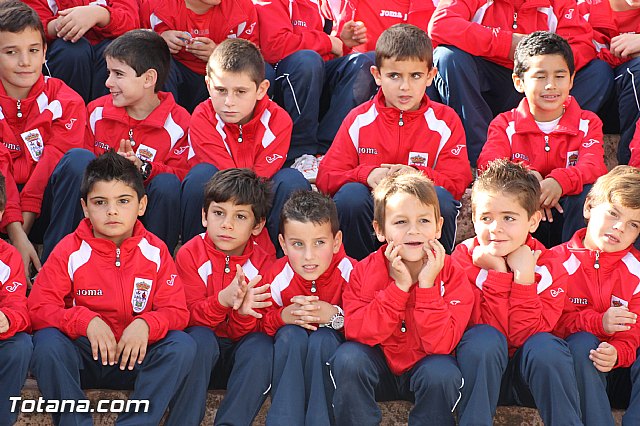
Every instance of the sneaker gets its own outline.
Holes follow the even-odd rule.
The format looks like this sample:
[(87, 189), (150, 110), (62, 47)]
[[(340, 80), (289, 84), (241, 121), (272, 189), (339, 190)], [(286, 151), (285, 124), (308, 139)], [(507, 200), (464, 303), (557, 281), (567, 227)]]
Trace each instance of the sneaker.
[(307, 154), (305, 154), (295, 159), (295, 161), (290, 167), (299, 170), (305, 178), (311, 183), (315, 183), (316, 178), (317, 176), (320, 159), (315, 156)]

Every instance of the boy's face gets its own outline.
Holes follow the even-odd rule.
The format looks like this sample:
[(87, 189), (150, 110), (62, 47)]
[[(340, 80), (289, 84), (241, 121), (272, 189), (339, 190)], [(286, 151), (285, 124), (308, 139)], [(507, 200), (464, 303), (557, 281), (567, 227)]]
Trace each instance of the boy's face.
[(82, 207), (85, 215), (92, 223), (94, 236), (112, 241), (119, 247), (123, 240), (132, 236), (134, 226), (138, 217), (144, 214), (147, 203), (146, 195), (139, 200), (136, 191), (131, 187), (122, 181), (115, 180), (111, 181), (97, 181), (87, 195), (87, 201), (81, 200)]
[(319, 224), (311, 222), (301, 222), (293, 220), (287, 220), (284, 224), (284, 235), (279, 234), (279, 241), (285, 255), (288, 256), (289, 262), (294, 271), (308, 281), (316, 280), (329, 268), (334, 254), (338, 253), (342, 240), (342, 234), (339, 230), (334, 237), (329, 221)]
[(541, 219), (541, 213), (537, 210), (530, 218), (527, 212), (521, 205), (516, 197), (500, 193), (482, 192), (476, 195), (473, 220), (475, 232), (480, 245), (489, 248), (489, 253), (494, 256), (501, 257), (507, 256), (525, 243), (528, 235), (536, 230)]
[(583, 212), (584, 216), (588, 221), (587, 230), (584, 242), (584, 246), (591, 250), (599, 250), (605, 252), (614, 252), (626, 249), (635, 242), (640, 232), (640, 210), (628, 208), (616, 203), (610, 203), (606, 202), (594, 206), (591, 200), (587, 199), (585, 203)]
[(256, 103), (266, 95), (269, 84), (269, 80), (264, 80), (257, 87), (255, 82), (249, 77), (248, 73), (239, 73), (223, 71), (214, 66), (212, 70), (205, 78), (207, 86), (214, 109), (225, 123), (238, 124), (240, 125), (245, 124), (252, 118)]
[(114, 106), (124, 108), (137, 105), (144, 100), (147, 89), (153, 89), (155, 85), (155, 70), (151, 69), (137, 77), (135, 70), (123, 61), (107, 56), (106, 62), (109, 75), (105, 83), (111, 94)]
[(203, 210), (202, 223), (206, 230), (208, 236), (218, 250), (230, 256), (236, 256), (242, 254), (250, 237), (259, 235), (265, 223), (264, 219), (257, 222), (253, 213), (251, 205), (236, 204), (233, 200), (218, 203), (211, 202), (207, 211)]
[(43, 43), (40, 32), (31, 28), (27, 28), (20, 33), (4, 32), (0, 32), (0, 80), (9, 96), (18, 99), (22, 99), (27, 96), (31, 88), (38, 80), (42, 72), (42, 67), (45, 61), (46, 46)]
[(380, 69), (372, 65), (371, 72), (377, 85), (380, 86), (385, 97), (386, 106), (396, 108), (403, 111), (410, 111), (418, 109), (425, 93), (426, 88), (430, 85), (437, 72), (435, 67), (429, 68), (426, 62), (415, 59), (411, 59), (399, 61), (391, 58), (383, 60)]
[(401, 245), (399, 254), (404, 262), (422, 262), (425, 255), (424, 247), (430, 247), (428, 241), (440, 238), (442, 225), (444, 221), (442, 217), (436, 219), (435, 206), (423, 204), (415, 195), (399, 192), (388, 197), (385, 208), (384, 231), (377, 221), (372, 222), (379, 242), (394, 242), (395, 246)]
[(573, 84), (573, 77), (563, 56), (556, 54), (532, 56), (529, 60), (530, 67), (521, 78), (514, 74), (512, 77), (517, 91), (525, 94), (529, 104), (530, 110), (536, 121), (544, 122), (556, 120), (563, 114), (563, 104), (568, 96)]

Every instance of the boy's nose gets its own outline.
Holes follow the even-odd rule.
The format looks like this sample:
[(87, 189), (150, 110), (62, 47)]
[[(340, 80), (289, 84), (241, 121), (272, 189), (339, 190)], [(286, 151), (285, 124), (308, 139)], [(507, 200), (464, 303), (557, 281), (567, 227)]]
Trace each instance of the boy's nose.
[(545, 89), (548, 90), (552, 88), (553, 88), (553, 84), (550, 82), (549, 82), (545, 85)]

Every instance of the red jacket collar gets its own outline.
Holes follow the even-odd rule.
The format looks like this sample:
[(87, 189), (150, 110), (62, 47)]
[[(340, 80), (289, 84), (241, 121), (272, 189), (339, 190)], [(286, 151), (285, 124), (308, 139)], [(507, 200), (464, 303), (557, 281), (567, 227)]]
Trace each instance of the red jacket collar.
[[(259, 125), (261, 119), (264, 112), (268, 107), (270, 101), (269, 97), (265, 95), (263, 98), (256, 103), (251, 119), (246, 123), (242, 125), (243, 129), (252, 129)], [(240, 125), (233, 123), (228, 123), (224, 122), (224, 126), (238, 131)], [(213, 103), (209, 99), (214, 114), (218, 115), (213, 107)], [(218, 119), (220, 121), (224, 121), (219, 118)]]
[[(576, 135), (579, 133), (579, 126), (582, 110), (572, 96), (569, 96), (564, 103), (565, 111), (560, 120), (553, 133), (562, 133)], [(517, 107), (512, 112), (515, 124), (515, 129), (516, 133), (541, 133), (541, 131), (532, 115), (530, 111), (528, 100), (524, 98)]]
[[(149, 116), (139, 122), (148, 126), (162, 128), (173, 109), (176, 103), (172, 94), (168, 92), (158, 92), (157, 95), (160, 100), (160, 104), (153, 110)], [(103, 107), (103, 117), (106, 118), (123, 123), (129, 122), (130, 118), (124, 107), (117, 107), (113, 105), (113, 100), (111, 95), (106, 95)]]
[[(338, 253), (334, 254), (330, 264), (326, 271), (319, 277), (315, 281), (316, 285), (321, 286), (326, 283), (330, 283), (334, 276), (334, 274), (339, 265), (343, 260), (347, 258), (346, 253), (342, 244), (341, 243)], [(310, 283), (312, 282), (301, 277), (298, 273), (294, 271), (294, 276), (302, 282), (306, 283)], [(285, 257), (287, 265), (289, 262), (288, 257)]]
[[(45, 87), (45, 79), (43, 75), (41, 75), (35, 84), (31, 88), (26, 98), (21, 101), (25, 102), (29, 102), (33, 100), (44, 91)], [(14, 102), (18, 101), (8, 95), (7, 95), (6, 91), (2, 83), (0, 83), (0, 97), (5, 98)]]
[(623, 250), (615, 252), (603, 252), (599, 250), (590, 250), (584, 246), (584, 241), (586, 234), (587, 228), (582, 228), (576, 232), (567, 244), (567, 247), (570, 252), (578, 258), (582, 264), (593, 265), (597, 254), (601, 270), (605, 270), (614, 268), (618, 266), (621, 259), (631, 251), (638, 253), (636, 249), (632, 245)]
[[(220, 262), (224, 265), (227, 255), (216, 248), (214, 244), (205, 231), (201, 236), (203, 238), (208, 258), (213, 260), (217, 263)], [(243, 264), (253, 256), (255, 241), (255, 237), (251, 236), (247, 242), (241, 255), (233, 256), (229, 256), (229, 264), (234, 263)]]
[[(112, 241), (102, 238), (95, 237), (93, 233), (93, 227), (89, 219), (85, 218), (80, 223), (75, 232), (78, 238), (88, 243), (93, 250), (104, 253), (113, 253), (117, 246)], [(137, 220), (134, 227), (132, 236), (123, 241), (120, 247), (121, 252), (125, 253), (134, 249), (140, 242), (147, 232), (142, 223), (138, 220)]]
[(401, 113), (405, 124), (423, 116), (430, 106), (432, 101), (430, 99), (426, 94), (423, 97), (419, 107), (417, 110), (407, 111), (402, 111), (395, 107), (386, 106), (386, 100), (384, 96), (383, 91), (379, 89), (373, 100), (374, 103), (378, 112), (386, 118), (390, 118), (396, 121), (399, 119)]

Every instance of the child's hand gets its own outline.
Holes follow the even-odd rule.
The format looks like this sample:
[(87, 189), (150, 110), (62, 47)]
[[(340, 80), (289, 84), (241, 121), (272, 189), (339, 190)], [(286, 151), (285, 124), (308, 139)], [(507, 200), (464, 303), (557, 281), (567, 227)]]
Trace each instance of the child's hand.
[(128, 361), (128, 369), (133, 370), (136, 363), (141, 364), (145, 358), (149, 336), (149, 326), (143, 319), (139, 318), (131, 322), (125, 329), (117, 346), (117, 358), (121, 358), (120, 365), (120, 369), (125, 370)]
[(217, 45), (214, 41), (206, 37), (196, 37), (192, 38), (185, 48), (187, 52), (191, 53), (203, 62), (207, 62), (212, 53)]
[(9, 328), (9, 321), (5, 314), (1, 311), (0, 312), (0, 334), (3, 333), (7, 332)]
[(513, 62), (514, 58), (515, 52), (517, 46), (519, 42), (525, 35), (526, 34), (517, 33), (513, 33), (512, 36), (511, 44), (510, 49), (508, 55), (508, 59), (512, 60)]
[(261, 280), (262, 276), (258, 275), (247, 284), (247, 291), (243, 301), (238, 310), (239, 314), (245, 316), (250, 315), (256, 318), (262, 318), (262, 315), (254, 310), (268, 307), (272, 305), (272, 303), (269, 299), (272, 294), (268, 292), (270, 285), (269, 283), (259, 287), (254, 286)]
[(325, 301), (318, 300), (315, 304), (319, 307), (317, 314), (319, 318), (318, 324), (327, 324), (331, 319), (334, 315), (338, 313), (338, 309), (333, 305)]
[(626, 306), (622, 306), (618, 307), (610, 307), (605, 313), (602, 320), (604, 329), (607, 334), (613, 334), (617, 332), (630, 330), (631, 327), (626, 324), (635, 324), (637, 319), (637, 315), (629, 310)]
[(562, 188), (556, 180), (552, 178), (547, 178), (540, 181), (541, 191), (540, 203), (543, 210), (542, 221), (548, 220), (549, 222), (553, 222), (552, 208), (556, 208), (558, 212), (563, 213), (562, 207), (559, 203), (559, 200), (562, 195)]
[(316, 324), (320, 322), (320, 319), (317, 315), (320, 307), (316, 302), (320, 299), (316, 296), (304, 296), (300, 295), (292, 298), (291, 300), (292, 304), (286, 307), (282, 312), (282, 319), (287, 324), (294, 324), (313, 331), (317, 330)]
[(433, 287), (437, 276), (444, 266), (445, 253), (445, 249), (439, 241), (434, 239), (425, 244), (423, 248), (426, 254), (426, 259), (418, 276), (419, 288), (429, 288)]
[(367, 178), (367, 183), (370, 188), (375, 189), (381, 180), (386, 177), (389, 172), (389, 167), (380, 167), (373, 169), (370, 173)]
[(489, 270), (493, 270), (499, 272), (508, 272), (507, 264), (503, 257), (493, 255), (488, 252), (488, 248), (485, 246), (477, 246), (473, 248), (472, 255), (472, 260), (474, 265), (482, 269)]
[(59, 17), (56, 20), (55, 28), (57, 37), (74, 43), (84, 36), (84, 34), (95, 26), (103, 27), (109, 24), (111, 17), (109, 11), (105, 8), (95, 5), (87, 5), (69, 8), (58, 12)]
[(96, 316), (89, 322), (87, 329), (87, 337), (91, 344), (92, 353), (94, 361), (98, 361), (98, 353), (100, 353), (100, 357), (103, 365), (115, 365), (119, 352), (116, 352), (117, 344), (115, 337), (111, 329), (100, 317)]
[(612, 370), (615, 365), (617, 361), (617, 352), (616, 348), (612, 345), (606, 342), (601, 342), (597, 349), (590, 351), (589, 358), (593, 363), (594, 367), (599, 371), (604, 372), (608, 372)]
[(362, 21), (355, 21), (351, 20), (345, 24), (342, 31), (341, 30), (340, 38), (347, 47), (352, 48), (368, 41), (367, 36), (367, 29)]
[(241, 266), (237, 263), (236, 268), (236, 275), (229, 285), (218, 293), (218, 300), (221, 305), (228, 308), (232, 308), (237, 311), (241, 306), (248, 289), (247, 286), (245, 276)]
[(393, 241), (389, 241), (385, 252), (385, 256), (389, 262), (390, 266), (389, 273), (390, 277), (395, 281), (397, 286), (403, 291), (407, 292), (411, 289), (413, 282), (409, 271), (399, 254), (402, 245), (395, 245)]
[(13, 222), (8, 225), (6, 229), (12, 244), (19, 252), (23, 261), (25, 273), (27, 280), (27, 286), (30, 287), (29, 272), (29, 268), (32, 263), (37, 271), (40, 271), (42, 266), (36, 250), (25, 232), (20, 222)]
[(187, 42), (191, 39), (191, 35), (187, 32), (180, 31), (174, 30), (168, 30), (160, 34), (167, 44), (169, 48), (171, 54), (177, 54), (186, 46)]
[(403, 164), (392, 164), (384, 163), (380, 166), (382, 167), (386, 167), (390, 170), (386, 173), (388, 174), (392, 174), (398, 172), (409, 172), (417, 170), (410, 166)]
[(640, 34), (628, 33), (624, 33), (616, 36), (611, 39), (610, 47), (610, 51), (616, 56), (622, 58), (633, 57), (637, 57), (640, 53)]
[(514, 274), (514, 282), (521, 284), (527, 285), (535, 283), (535, 268), (537, 261), (541, 254), (540, 250), (533, 251), (527, 245), (522, 245), (507, 256), (506, 260), (507, 264)]
[(124, 138), (120, 140), (119, 148), (117, 152), (120, 155), (126, 158), (133, 163), (139, 170), (142, 165), (142, 161), (136, 156), (130, 141), (129, 139), (124, 139)]
[(329, 36), (331, 43), (332, 47), (331, 49), (331, 53), (337, 57), (339, 57), (343, 56), (343, 42), (340, 38), (332, 36)]

